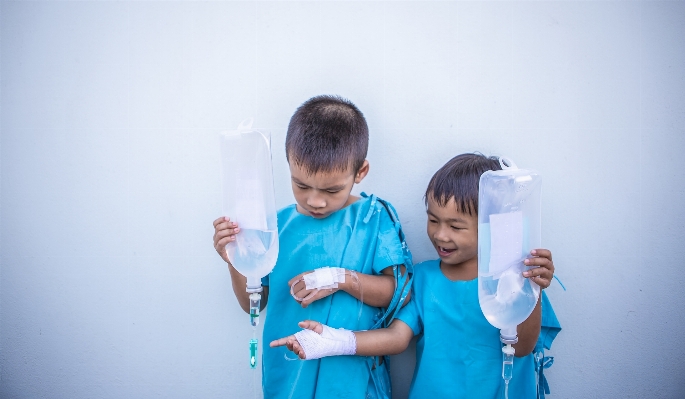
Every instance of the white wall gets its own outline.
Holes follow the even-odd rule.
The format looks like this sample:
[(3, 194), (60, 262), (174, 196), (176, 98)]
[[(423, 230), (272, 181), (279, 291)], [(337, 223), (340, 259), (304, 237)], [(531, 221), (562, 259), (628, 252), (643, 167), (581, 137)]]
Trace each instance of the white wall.
[[(235, 126), (248, 115), (273, 135), (278, 205), (292, 203), (283, 145), (288, 118), (299, 104), (315, 94), (334, 93), (351, 98), (366, 115), (371, 129), (370, 175), (360, 188), (391, 200), (400, 212), (416, 262), (436, 257), (425, 236), (422, 195), (430, 175), (453, 155), (473, 150), (511, 156), (519, 165), (538, 169), (544, 175), (543, 244), (553, 250), (557, 273), (569, 290), (553, 285), (548, 291), (564, 329), (553, 345), (554, 365), (548, 372), (553, 398), (673, 398), (685, 396), (683, 263), (685, 112), (685, 3), (681, 2), (115, 2), (1, 2), (0, 7), (1, 62), (0, 221), (0, 398), (206, 398), (259, 396), (259, 374), (248, 369), (249, 320), (234, 301), (229, 274), (212, 247), (212, 220), (220, 215), (218, 131)], [(411, 353), (394, 358), (395, 398), (406, 397), (414, 358)]]

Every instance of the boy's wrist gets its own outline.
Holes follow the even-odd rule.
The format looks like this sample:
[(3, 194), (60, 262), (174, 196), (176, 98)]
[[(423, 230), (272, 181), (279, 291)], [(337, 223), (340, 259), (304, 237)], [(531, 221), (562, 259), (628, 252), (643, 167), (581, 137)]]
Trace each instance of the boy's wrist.
[(349, 294), (358, 291), (359, 281), (355, 271), (345, 269), (345, 277), (343, 282), (338, 284), (338, 290), (341, 290)]

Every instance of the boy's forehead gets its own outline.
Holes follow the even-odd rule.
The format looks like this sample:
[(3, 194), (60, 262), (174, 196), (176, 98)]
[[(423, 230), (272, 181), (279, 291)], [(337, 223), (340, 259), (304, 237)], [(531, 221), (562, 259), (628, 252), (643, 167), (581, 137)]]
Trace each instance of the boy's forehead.
[(292, 178), (302, 182), (309, 181), (316, 181), (321, 183), (325, 182), (334, 183), (345, 180), (354, 175), (350, 167), (344, 169), (335, 169), (327, 171), (318, 171), (313, 173), (306, 167), (298, 164), (294, 162), (290, 162), (290, 170)]
[(318, 170), (314, 172), (312, 167), (301, 162), (289, 162), (290, 170), (290, 174), (293, 176), (302, 176), (322, 178), (338, 177), (342, 175), (354, 175), (351, 164), (345, 165), (347, 166), (334, 167), (324, 170)]
[(454, 198), (455, 197), (451, 197), (443, 206), (431, 196), (429, 194), (427, 204), (427, 212), (428, 212), (437, 216), (438, 215), (444, 218), (457, 219), (468, 219), (473, 217), (477, 218), (477, 212), (472, 212), (471, 214), (462, 212), (461, 211)]

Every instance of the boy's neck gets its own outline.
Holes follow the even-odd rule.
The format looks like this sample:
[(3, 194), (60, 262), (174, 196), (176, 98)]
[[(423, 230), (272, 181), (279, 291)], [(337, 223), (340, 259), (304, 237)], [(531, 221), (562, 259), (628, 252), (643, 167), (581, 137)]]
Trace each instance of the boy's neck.
[(451, 281), (469, 281), (474, 279), (478, 277), (478, 269), (477, 258), (475, 258), (456, 265), (447, 264), (440, 260), (440, 269), (444, 276)]
[(358, 200), (361, 199), (359, 198), (361, 197), (350, 194), (346, 203), (344, 207), (342, 208), (344, 208), (352, 204)]
[[(351, 195), (350, 195), (344, 206), (340, 209), (339, 210), (345, 209), (346, 208), (350, 205), (359, 200), (362, 197)], [(308, 215), (308, 213), (302, 209), (300, 205), (296, 203), (296, 211), (301, 214), (304, 215)]]

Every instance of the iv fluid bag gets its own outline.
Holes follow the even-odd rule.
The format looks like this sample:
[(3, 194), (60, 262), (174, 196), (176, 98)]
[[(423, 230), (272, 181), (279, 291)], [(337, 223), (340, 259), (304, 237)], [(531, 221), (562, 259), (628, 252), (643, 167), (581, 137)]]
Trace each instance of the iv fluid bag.
[(505, 158), (500, 160), (503, 170), (485, 172), (480, 178), (478, 211), (478, 287), (479, 301), (483, 314), (492, 325), (502, 330), (514, 328), (528, 318), (537, 303), (541, 288), (529, 279), (522, 276), (523, 272), (530, 268), (522, 262), (531, 256), (530, 251), (540, 247), (540, 212), (541, 176), (533, 170), (518, 169), (514, 163)]
[(223, 214), (238, 224), (241, 230), (236, 236), (236, 240), (226, 246), (228, 257), (234, 267), (247, 278), (247, 287), (256, 288), (261, 286), (260, 279), (270, 273), (276, 263), (279, 248), (277, 222), (277, 212), (275, 202), (272, 165), (269, 134), (251, 129), (252, 120), (242, 122), (237, 131), (224, 132), (220, 134), (222, 163)]

